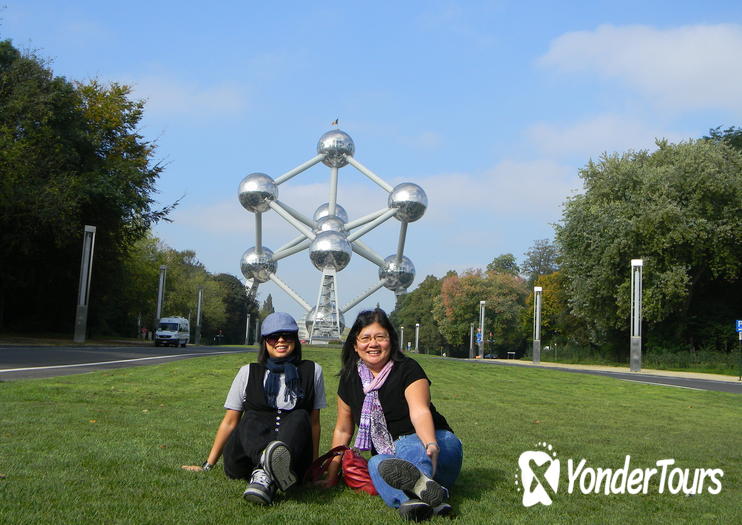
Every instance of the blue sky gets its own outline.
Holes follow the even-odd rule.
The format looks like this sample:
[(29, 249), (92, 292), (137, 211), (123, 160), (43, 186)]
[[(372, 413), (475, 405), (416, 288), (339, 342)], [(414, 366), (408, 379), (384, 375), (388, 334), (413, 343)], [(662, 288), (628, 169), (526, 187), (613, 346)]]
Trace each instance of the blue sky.
[[(318, 3), (302, 2), (219, 2), (207, 7), (203, 2), (62, 2), (8, 1), (1, 15), (0, 35), (51, 60), (55, 74), (76, 80), (116, 81), (133, 86), (136, 97), (148, 100), (141, 133), (158, 144), (158, 159), (166, 163), (157, 198), (164, 206), (185, 195), (170, 224), (158, 225), (155, 234), (174, 249), (192, 249), (211, 272), (239, 274), (239, 257), (255, 243), (254, 218), (237, 201), (237, 185), (246, 174), (260, 171), (276, 177), (316, 155), (316, 142), (335, 118), (356, 143), (356, 158), (390, 183), (413, 181), (424, 188), (431, 204), (425, 216), (409, 226), (405, 254), (416, 264), (416, 285), (429, 273), (440, 277), (449, 269), (481, 268), (498, 255), (512, 252), (519, 260), (536, 239), (551, 238), (565, 198), (581, 190), (578, 170), (601, 153), (653, 147), (656, 136), (678, 141), (705, 135), (711, 127), (742, 124), (742, 2), (616, 1), (546, 2), (485, 1), (451, 2), (439, 1)], [(309, 216), (328, 196), (329, 169), (319, 164), (280, 187), (280, 199)], [(354, 219), (385, 206), (386, 195), (351, 167), (341, 168), (338, 201)], [(304, 252), (280, 261), (277, 274), (310, 303), (315, 303), (320, 276)], [(377, 268), (357, 255), (337, 279), (341, 305), (377, 281)], [(263, 216), (264, 244), (274, 250), (296, 236), (296, 231), (271, 211)], [(395, 252), (400, 223), (393, 219), (362, 239), (382, 257)], [(301, 316), (302, 310), (274, 284), (261, 286), (261, 299), (271, 292), (276, 307)], [(351, 322), (357, 309), (377, 304), (393, 309), (393, 293), (383, 288), (346, 316)]]

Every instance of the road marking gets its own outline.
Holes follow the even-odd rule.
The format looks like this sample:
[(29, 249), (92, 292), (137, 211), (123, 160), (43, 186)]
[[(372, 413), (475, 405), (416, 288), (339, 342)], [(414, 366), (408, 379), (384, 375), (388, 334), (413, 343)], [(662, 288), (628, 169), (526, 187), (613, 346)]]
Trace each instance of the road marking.
[(627, 379), (619, 378), (628, 382), (634, 382), (642, 384), (646, 384), (660, 386), (664, 386), (671, 387), (688, 389), (702, 391), (707, 391), (704, 389), (696, 388), (679, 385), (675, 385), (671, 384), (644, 381), (632, 379)]
[(219, 352), (212, 352), (193, 354), (179, 354), (159, 356), (121, 360), (77, 364), (59, 365), (35, 367), (8, 369), (0, 369), (0, 373), (11, 372), (28, 371), (65, 368), (92, 366), (111, 364), (116, 364), (148, 360), (163, 359), (177, 357), (192, 357), (210, 355), (229, 354), (231, 353), (236, 353), (232, 351), (223, 351)]

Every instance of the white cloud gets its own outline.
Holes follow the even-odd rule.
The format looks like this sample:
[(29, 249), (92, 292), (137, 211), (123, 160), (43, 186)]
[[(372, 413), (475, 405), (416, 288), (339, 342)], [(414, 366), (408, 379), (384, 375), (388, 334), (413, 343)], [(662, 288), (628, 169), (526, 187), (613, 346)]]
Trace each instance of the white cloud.
[(469, 215), (475, 211), (480, 210), (503, 217), (509, 215), (516, 217), (527, 215), (554, 220), (558, 215), (558, 211), (565, 198), (580, 185), (575, 169), (550, 160), (534, 160), (526, 161), (506, 160), (499, 163), (491, 169), (480, 175), (465, 173), (443, 174), (422, 179), (418, 182), (425, 190), (429, 198), (429, 209), (424, 220), (439, 223), (451, 223), (457, 215)]
[(573, 156), (585, 159), (594, 158), (605, 152), (611, 153), (629, 150), (654, 149), (656, 139), (665, 138), (674, 143), (688, 138), (676, 133), (651, 127), (637, 119), (611, 114), (604, 114), (570, 124), (558, 125), (542, 122), (530, 126), (526, 131), (526, 136), (538, 150), (549, 156), (560, 158)]
[(717, 109), (742, 111), (742, 91), (738, 88), (742, 81), (742, 63), (739, 59), (739, 52), (742, 47), (742, 26), (733, 24), (686, 26), (664, 30), (646, 26), (622, 26), (602, 25), (594, 30), (567, 33), (553, 40), (547, 53), (538, 60), (540, 64), (568, 73), (577, 72), (595, 73), (605, 78), (621, 80), (644, 94), (660, 106), (673, 110)]
[(248, 100), (243, 88), (233, 84), (224, 83), (202, 86), (190, 81), (165, 75), (146, 75), (133, 82), (135, 96), (147, 99), (147, 113), (162, 116), (181, 116), (203, 118), (209, 118), (216, 117), (221, 118), (239, 115), (245, 112), (248, 107)]

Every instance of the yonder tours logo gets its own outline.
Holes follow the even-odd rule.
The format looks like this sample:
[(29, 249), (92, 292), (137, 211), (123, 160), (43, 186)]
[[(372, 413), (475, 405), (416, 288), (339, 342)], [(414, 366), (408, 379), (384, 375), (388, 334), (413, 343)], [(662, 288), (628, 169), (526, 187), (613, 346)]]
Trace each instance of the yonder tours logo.
[[(676, 465), (676, 460), (670, 458), (658, 460), (650, 467), (632, 466), (631, 455), (626, 455), (622, 465), (610, 467), (594, 466), (583, 458), (577, 462), (570, 458), (566, 461), (567, 495), (578, 491), (583, 494), (597, 494), (608, 495), (625, 494), (634, 495), (650, 493), (696, 495), (705, 492), (715, 495), (721, 493), (724, 473), (721, 468), (684, 468)], [(553, 446), (545, 442), (537, 443), (538, 450), (529, 450), (521, 454), (518, 461), (520, 473), (515, 475), (515, 485), (523, 494), (522, 503), (526, 508), (539, 504), (550, 506), (559, 490), (561, 463)]]

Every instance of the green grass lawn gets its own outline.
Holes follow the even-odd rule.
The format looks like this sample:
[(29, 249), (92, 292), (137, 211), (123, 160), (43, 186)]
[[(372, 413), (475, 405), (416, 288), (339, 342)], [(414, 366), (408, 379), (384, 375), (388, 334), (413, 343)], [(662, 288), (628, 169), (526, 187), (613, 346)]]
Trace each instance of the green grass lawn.
[[(739, 523), (742, 519), (742, 421), (739, 395), (646, 385), (593, 376), (540, 369), (488, 365), (418, 356), (433, 382), (433, 400), (464, 442), (464, 469), (451, 495), (457, 523)], [(334, 523), (353, 524), (400, 523), (396, 512), (385, 507), (380, 499), (342, 488), (325, 491), (301, 487), (269, 508), (254, 507), (241, 499), (245, 483), (227, 479), (219, 469), (204, 474), (180, 470), (181, 464), (200, 464), (208, 453), (216, 426), (223, 415), (223, 402), (237, 367), (256, 358), (254, 353), (183, 360), (173, 363), (40, 380), (0, 383), (0, 512), (0, 523), (95, 523), (106, 524), (231, 523)], [(723, 468), (722, 493), (693, 495), (658, 494), (656, 480), (647, 495), (566, 494), (568, 459), (586, 459), (589, 467), (622, 468), (626, 454), (631, 456), (631, 467), (650, 468), (659, 460), (673, 457), (680, 468)], [(551, 506), (523, 507), (515, 482), (521, 452), (536, 449), (537, 442), (550, 442), (561, 461), (560, 485)], [(336, 349), (305, 349), (305, 356), (323, 364), (330, 407), (322, 413), (322, 450), (328, 449), (334, 419), (339, 355)], [(432, 523), (448, 523), (446, 518), (435, 518)]]

